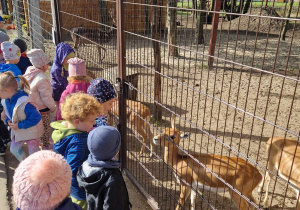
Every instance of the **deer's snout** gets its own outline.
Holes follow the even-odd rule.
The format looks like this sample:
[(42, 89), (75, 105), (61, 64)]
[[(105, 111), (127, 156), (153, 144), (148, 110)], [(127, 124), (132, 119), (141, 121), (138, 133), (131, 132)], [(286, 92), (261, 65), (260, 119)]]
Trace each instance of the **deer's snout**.
[(153, 143), (156, 145), (160, 144), (159, 143), (159, 138), (160, 137), (157, 136), (153, 137)]

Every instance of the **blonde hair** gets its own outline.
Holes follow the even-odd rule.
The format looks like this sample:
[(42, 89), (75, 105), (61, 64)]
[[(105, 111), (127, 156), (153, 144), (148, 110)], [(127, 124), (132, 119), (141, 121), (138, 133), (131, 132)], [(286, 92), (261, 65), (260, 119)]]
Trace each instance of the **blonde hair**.
[(61, 114), (64, 119), (70, 122), (73, 120), (78, 119), (81, 121), (85, 121), (88, 115), (102, 113), (102, 105), (93, 97), (81, 92), (77, 92), (70, 95), (69, 95), (61, 105)]
[(18, 88), (18, 83), (16, 79), (19, 78), (20, 80), (20, 89), (29, 94), (30, 92), (30, 87), (26, 79), (22, 76), (14, 76), (14, 74), (10, 71), (8, 71), (1, 74), (0, 75), (0, 90), (2, 90), (6, 88), (9, 88), (14, 90), (17, 91), (19, 87)]
[(87, 83), (90, 83), (91, 79), (89, 76), (69, 76), (67, 79), (69, 83), (73, 83), (75, 81), (83, 81)]

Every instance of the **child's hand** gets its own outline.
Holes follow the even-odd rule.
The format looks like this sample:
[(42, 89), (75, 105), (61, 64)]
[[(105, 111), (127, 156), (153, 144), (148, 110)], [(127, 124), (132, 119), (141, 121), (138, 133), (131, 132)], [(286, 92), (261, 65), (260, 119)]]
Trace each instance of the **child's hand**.
[(18, 130), (19, 128), (18, 127), (18, 123), (12, 123), (10, 120), (8, 123), (10, 128), (14, 130)]
[(51, 113), (54, 113), (56, 109), (55, 107), (54, 109), (50, 110)]

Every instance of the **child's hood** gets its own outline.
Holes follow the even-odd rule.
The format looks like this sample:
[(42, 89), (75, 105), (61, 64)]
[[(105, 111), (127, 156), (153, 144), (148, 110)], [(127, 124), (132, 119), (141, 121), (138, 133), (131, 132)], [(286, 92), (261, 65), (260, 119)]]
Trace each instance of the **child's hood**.
[(74, 52), (73, 48), (67, 44), (62, 42), (63, 43), (59, 43), (56, 48), (55, 54), (53, 62), (53, 67), (57, 66), (56, 67), (56, 68), (58, 67), (62, 67), (62, 64), (67, 55), (71, 53), (72, 52)]
[(71, 135), (76, 134), (82, 133), (83, 132), (76, 129), (73, 129), (69, 128), (62, 123), (66, 121), (55, 121), (50, 124), (53, 129), (54, 127), (54, 130), (52, 134), (52, 137), (54, 144), (58, 142), (66, 137)]
[(28, 67), (24, 75), (25, 78), (30, 84), (35, 77), (37, 75), (40, 73), (44, 72), (43, 71), (39, 69), (32, 66)]
[(2, 64), (0, 64), (0, 73), (2, 73), (6, 72), (10, 70), (10, 65), (8, 65), (4, 63)]
[(78, 171), (77, 178), (78, 182), (80, 187), (84, 187), (87, 192), (92, 193), (94, 193), (92, 191), (98, 190), (103, 184), (115, 169), (109, 169), (103, 170), (103, 168), (101, 167), (93, 167), (88, 164), (88, 161), (85, 161), (79, 169)]

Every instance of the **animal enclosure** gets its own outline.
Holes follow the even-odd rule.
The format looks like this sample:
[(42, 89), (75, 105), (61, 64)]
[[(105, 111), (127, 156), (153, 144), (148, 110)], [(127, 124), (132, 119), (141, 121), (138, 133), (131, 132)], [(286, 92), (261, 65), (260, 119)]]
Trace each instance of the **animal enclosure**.
[[(221, 209), (242, 209), (253, 208), (260, 209), (269, 206), (273, 209), (300, 209), (298, 202), (299, 183), (294, 179), (300, 174), (298, 166), (300, 155), (298, 151), (300, 98), (299, 81), (300, 27), (299, 4), (292, 1), (281, 3), (273, 1), (263, 2), (246, 1), (152, 0), (108, 0), (88, 1), (52, 0), (51, 11), (47, 11), (49, 28), (41, 24), (41, 31), (48, 31), (48, 36), (42, 35), (43, 46), (51, 55), (55, 48), (52, 39), (74, 45), (71, 33), (87, 41), (76, 48), (76, 54), (86, 61), (89, 75), (93, 77), (103, 77), (113, 83), (119, 78), (121, 89), (118, 93), (120, 108), (116, 124), (122, 132), (122, 153), (121, 157), (125, 173), (138, 186), (153, 208), (168, 209)], [(124, 102), (126, 97), (132, 90), (136, 95), (135, 100), (150, 109), (151, 117), (150, 121), (143, 116), (140, 109)], [(151, 126), (147, 136), (148, 140), (144, 144), (140, 129), (146, 129), (146, 125)], [(270, 174), (269, 196), (266, 200), (265, 189), (268, 182), (263, 180), (266, 173)], [(22, 35), (30, 40), (38, 36), (37, 32), (31, 28), (29, 37)], [(286, 170), (279, 165), (290, 162), (292, 170)], [(72, 31), (76, 27), (85, 28), (84, 33)], [(151, 158), (150, 140), (154, 142), (153, 155)], [(42, 0), (39, 9), (43, 23), (42, 10)], [(246, 4), (250, 4), (247, 12), (243, 14)], [(136, 75), (138, 82), (133, 82), (132, 75)], [(283, 139), (280, 145), (275, 137)], [(140, 152), (145, 145), (145, 152)], [(279, 152), (275, 153), (275, 145)], [(99, 58), (105, 53), (104, 59)], [(136, 122), (130, 116), (135, 116)]]

